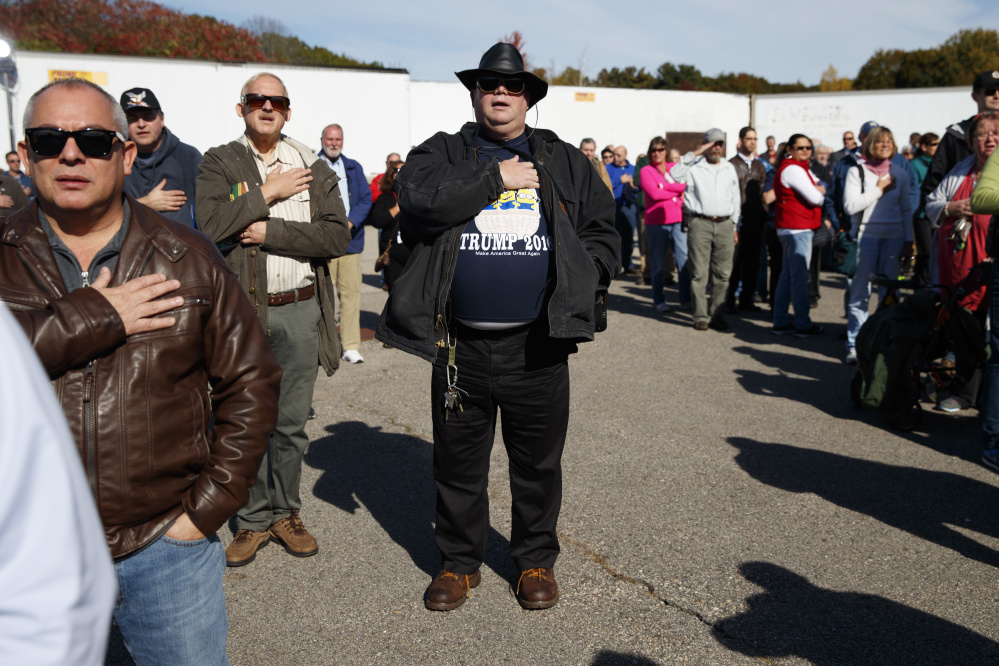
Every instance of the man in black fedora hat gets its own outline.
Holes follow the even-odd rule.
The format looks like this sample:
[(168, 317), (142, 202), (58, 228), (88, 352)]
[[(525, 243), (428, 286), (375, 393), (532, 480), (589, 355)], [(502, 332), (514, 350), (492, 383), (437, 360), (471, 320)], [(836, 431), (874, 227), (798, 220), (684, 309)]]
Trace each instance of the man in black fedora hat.
[(485, 52), (477, 68), (455, 73), (470, 93), (476, 119), (454, 134), (438, 133), (411, 151), (395, 185), (401, 211), (400, 231), (413, 252), (405, 272), (394, 285), (378, 326), (378, 339), (432, 362), (431, 401), (434, 430), (434, 476), (437, 487), (436, 540), (442, 556), (442, 569), (427, 589), (424, 603), (431, 610), (451, 610), (461, 605), (478, 583), (489, 524), (487, 486), (489, 460), (499, 408), (509, 462), (512, 498), (511, 554), (521, 573), (515, 585), (518, 602), (526, 609), (550, 608), (559, 600), (553, 569), (559, 550), (556, 528), (562, 493), (561, 458), (569, 416), (569, 382), (567, 359), (579, 342), (594, 339), (594, 294), (619, 271), (619, 239), (614, 229), (615, 201), (584, 154), (547, 130), (526, 127), (527, 110), (546, 96), (548, 84), (524, 69), (522, 56), (514, 46), (500, 42)]

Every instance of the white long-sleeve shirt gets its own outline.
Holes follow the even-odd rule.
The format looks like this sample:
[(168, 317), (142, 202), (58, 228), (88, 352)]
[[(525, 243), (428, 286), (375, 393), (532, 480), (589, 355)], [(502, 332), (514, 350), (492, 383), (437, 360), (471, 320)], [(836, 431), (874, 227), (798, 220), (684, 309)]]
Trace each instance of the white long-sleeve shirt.
[(0, 437), (0, 641), (0, 662), (7, 664), (57, 665), (72, 664), (91, 666), (103, 664), (117, 588), (111, 556), (78, 453), (49, 381), (29, 342), (6, 308), (0, 305)]
[(685, 205), (692, 213), (709, 217), (728, 217), (737, 227), (741, 216), (741, 191), (737, 173), (734, 166), (725, 159), (713, 165), (703, 156), (696, 156), (689, 151), (680, 161), (671, 168), (670, 175), (678, 182), (688, 184), (685, 193)]

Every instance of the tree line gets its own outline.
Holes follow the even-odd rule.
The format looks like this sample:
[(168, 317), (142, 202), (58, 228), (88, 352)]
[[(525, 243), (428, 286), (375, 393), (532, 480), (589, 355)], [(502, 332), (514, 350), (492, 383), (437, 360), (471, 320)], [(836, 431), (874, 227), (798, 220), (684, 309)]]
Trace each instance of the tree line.
[[(939, 46), (911, 51), (878, 49), (862, 66), (856, 78), (841, 77), (833, 65), (824, 71), (818, 85), (805, 85), (800, 81), (793, 83), (775, 83), (756, 75), (745, 73), (723, 73), (715, 77), (704, 75), (695, 65), (663, 63), (654, 72), (632, 66), (604, 68), (594, 77), (585, 76), (578, 68), (569, 67), (559, 70), (554, 66), (532, 68), (533, 72), (553, 85), (583, 86), (664, 90), (691, 90), (750, 94), (954, 86), (970, 86), (975, 76), (984, 71), (999, 70), (999, 34), (996, 30), (980, 28), (959, 31)], [(503, 39), (517, 45), (524, 54), (522, 35), (516, 32)]]

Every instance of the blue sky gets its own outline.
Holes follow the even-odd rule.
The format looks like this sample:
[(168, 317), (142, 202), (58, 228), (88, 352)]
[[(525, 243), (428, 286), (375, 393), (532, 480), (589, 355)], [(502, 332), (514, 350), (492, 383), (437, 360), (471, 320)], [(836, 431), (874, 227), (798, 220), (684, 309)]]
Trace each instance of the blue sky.
[(291, 33), (308, 43), (366, 61), (377, 60), (388, 66), (408, 69), (415, 80), (453, 80), (453, 71), (475, 66), (484, 50), (516, 29), (524, 35), (525, 50), (535, 67), (581, 67), (591, 77), (606, 67), (635, 65), (653, 71), (663, 62), (691, 64), (712, 77), (724, 71), (744, 71), (778, 82), (818, 83), (822, 73), (831, 63), (842, 76), (854, 77), (862, 64), (879, 48), (913, 49), (937, 46), (961, 28), (999, 28), (999, 2), (992, 0), (836, 0), (817, 2), (810, 0), (713, 0), (678, 2), (596, 2), (592, 0), (545, 0), (511, 3), (509, 13), (497, 13), (498, 3), (445, 2), (441, 0), (319, 3), (288, 0), (282, 2), (201, 0), (162, 3), (185, 12), (207, 15), (239, 25), (248, 18), (258, 15), (282, 21)]

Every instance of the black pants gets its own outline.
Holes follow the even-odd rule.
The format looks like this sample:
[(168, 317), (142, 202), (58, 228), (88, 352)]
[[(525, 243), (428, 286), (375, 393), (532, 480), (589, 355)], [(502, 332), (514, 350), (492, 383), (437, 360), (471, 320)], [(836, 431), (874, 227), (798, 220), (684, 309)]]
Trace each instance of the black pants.
[(552, 568), (559, 553), (556, 527), (561, 505), (562, 487), (561, 459), (569, 417), (569, 381), (567, 357), (575, 345), (550, 338), (545, 325), (536, 324), (505, 331), (480, 331), (457, 324), (453, 328), (456, 345), (457, 386), (462, 389), (461, 411), (449, 411), (445, 420), (444, 397), (447, 386), (448, 349), (441, 349), (433, 369), (431, 388), (434, 437), (434, 478), (437, 486), (436, 537), (443, 568), (463, 576), (474, 573), (482, 564), (489, 522), (487, 488), (490, 454), (494, 438), (498, 408), (502, 415), (502, 433), (508, 456), (512, 505), (511, 555), (519, 569)]
[(763, 242), (765, 227), (765, 220), (744, 221), (739, 233), (739, 242), (736, 247), (731, 279), (728, 286), (727, 301), (730, 305), (735, 305), (735, 294), (741, 281), (742, 287), (739, 298), (739, 305), (745, 307), (753, 305), (753, 298), (756, 288), (760, 266), (761, 246)]

